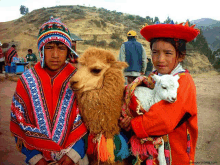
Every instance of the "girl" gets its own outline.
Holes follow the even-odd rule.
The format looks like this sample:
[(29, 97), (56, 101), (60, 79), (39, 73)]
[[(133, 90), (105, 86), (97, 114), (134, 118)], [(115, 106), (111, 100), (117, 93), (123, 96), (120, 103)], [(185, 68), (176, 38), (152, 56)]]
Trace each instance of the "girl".
[[(162, 24), (148, 25), (141, 29), (140, 33), (146, 40), (150, 42), (151, 54), (154, 67), (156, 69), (153, 73), (161, 76), (165, 74), (169, 74), (174, 75), (179, 74), (180, 77), (179, 82), (179, 87), (177, 93), (177, 101), (171, 104), (163, 100), (153, 105), (148, 112), (140, 116), (135, 117), (132, 119), (126, 117), (121, 120), (121, 124), (125, 130), (129, 131), (130, 127), (139, 139), (158, 136), (168, 135), (167, 143), (164, 147), (169, 146), (169, 152), (165, 153), (167, 164), (177, 165), (193, 164), (195, 155), (196, 143), (198, 135), (197, 116), (196, 93), (196, 89), (193, 80), (188, 71), (183, 69), (180, 62), (182, 62), (186, 54), (186, 43), (194, 39), (199, 34), (198, 30), (188, 26), (188, 22), (184, 26), (181, 24)], [(129, 108), (132, 108), (132, 98), (131, 100)]]

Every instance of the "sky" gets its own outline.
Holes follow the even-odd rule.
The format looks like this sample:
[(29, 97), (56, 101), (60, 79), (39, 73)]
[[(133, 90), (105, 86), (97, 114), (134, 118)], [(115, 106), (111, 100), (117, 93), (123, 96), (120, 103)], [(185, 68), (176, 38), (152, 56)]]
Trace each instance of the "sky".
[(174, 22), (184, 22), (188, 19), (193, 20), (204, 18), (209, 18), (220, 21), (220, 8), (218, 4), (218, 0), (174, 0), (0, 0), (0, 22), (5, 22), (20, 18), (22, 16), (20, 13), (20, 6), (23, 5), (29, 8), (29, 12), (43, 7), (47, 7), (67, 5), (81, 5), (85, 6), (90, 7), (96, 6), (98, 8), (102, 7), (111, 11), (115, 10), (118, 12), (126, 13), (134, 15), (138, 15), (142, 17), (150, 16), (152, 18), (158, 17), (161, 22), (165, 21), (169, 16)]

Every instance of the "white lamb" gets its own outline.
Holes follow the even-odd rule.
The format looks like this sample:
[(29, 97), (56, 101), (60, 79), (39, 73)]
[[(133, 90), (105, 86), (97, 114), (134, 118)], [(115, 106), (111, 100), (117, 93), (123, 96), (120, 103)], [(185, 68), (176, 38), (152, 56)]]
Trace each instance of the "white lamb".
[[(179, 85), (178, 81), (179, 77), (177, 74), (176, 76), (170, 75), (162, 75), (164, 76), (153, 75), (152, 77), (155, 81), (156, 83), (154, 89), (152, 89), (145, 87), (140, 86), (135, 89), (134, 93), (140, 102), (141, 106), (148, 112), (151, 106), (156, 103), (162, 100), (169, 101), (167, 102), (174, 103), (177, 99), (177, 90), (179, 86)], [(162, 145), (159, 147), (158, 152), (158, 160), (160, 165), (166, 165), (166, 162), (164, 152), (164, 142), (162, 139)], [(137, 110), (137, 113), (141, 115), (142, 114), (144, 114), (141, 111), (140, 113), (138, 108)]]
[(162, 100), (169, 101), (167, 102), (174, 103), (177, 99), (177, 90), (179, 86), (179, 85), (178, 81), (179, 77), (178, 75), (173, 76), (171, 75), (166, 75), (160, 76), (156, 75), (152, 75), (152, 77), (155, 81), (156, 83), (154, 89), (151, 89), (146, 87), (140, 86), (136, 87), (135, 91), (134, 92), (135, 96), (137, 97), (144, 109), (148, 112), (148, 111), (152, 105)]

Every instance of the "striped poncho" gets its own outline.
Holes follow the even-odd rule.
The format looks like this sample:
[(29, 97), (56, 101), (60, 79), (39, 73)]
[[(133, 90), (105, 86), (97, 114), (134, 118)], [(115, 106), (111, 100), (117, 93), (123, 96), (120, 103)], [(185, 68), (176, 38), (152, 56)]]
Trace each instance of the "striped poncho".
[(11, 108), (11, 116), (10, 129), (16, 139), (18, 145), (18, 141), (23, 142), (17, 146), (22, 150), (22, 147), (25, 147), (29, 150), (34, 151), (38, 154), (42, 154), (46, 160), (57, 161), (57, 152), (58, 154), (65, 149), (74, 148), (74, 144), (86, 134), (86, 128), (79, 114), (76, 102), (76, 98), (73, 92), (69, 87), (69, 78), (75, 73), (76, 69), (68, 63), (54, 76), (50, 77), (46, 70), (41, 68), (40, 63), (37, 63), (34, 68), (30, 69), (23, 73), (17, 83), (16, 90), (13, 97)]
[(13, 57), (18, 57), (17, 51), (12, 47), (11, 48), (10, 47), (6, 53), (5, 58), (6, 65), (9, 65), (10, 67), (12, 60), (13, 62)]

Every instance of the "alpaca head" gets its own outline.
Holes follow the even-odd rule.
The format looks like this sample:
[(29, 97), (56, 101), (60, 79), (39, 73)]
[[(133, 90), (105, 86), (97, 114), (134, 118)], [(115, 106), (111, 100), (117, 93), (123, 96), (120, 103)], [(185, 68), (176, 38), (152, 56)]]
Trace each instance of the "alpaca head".
[(155, 87), (156, 95), (162, 100), (168, 101), (168, 102), (172, 103), (176, 101), (177, 99), (177, 90), (179, 86), (178, 79), (180, 78), (179, 75), (174, 75), (176, 76), (170, 75), (162, 75), (164, 76), (153, 75), (152, 77), (156, 82)]
[(103, 87), (104, 80), (105, 74), (109, 69), (113, 68), (122, 70), (124, 68), (128, 66), (125, 62), (121, 62), (117, 61), (116, 60), (115, 56), (109, 51), (102, 49), (94, 48), (94, 47), (86, 50), (78, 60), (79, 64), (78, 70), (70, 80), (71, 88), (77, 92), (78, 91), (83, 92), (96, 89), (99, 89)]
[(123, 68), (129, 66), (124, 62), (116, 61), (115, 56), (109, 51), (103, 49), (93, 48), (88, 48), (84, 53), (78, 60), (79, 64), (78, 70), (73, 76), (70, 80), (71, 89), (72, 88), (76, 94), (81, 115), (87, 127), (92, 133), (97, 134), (101, 133), (106, 137), (114, 137), (114, 135), (119, 133), (119, 129), (118, 122), (121, 112), (122, 100), (123, 102), (124, 83)]

